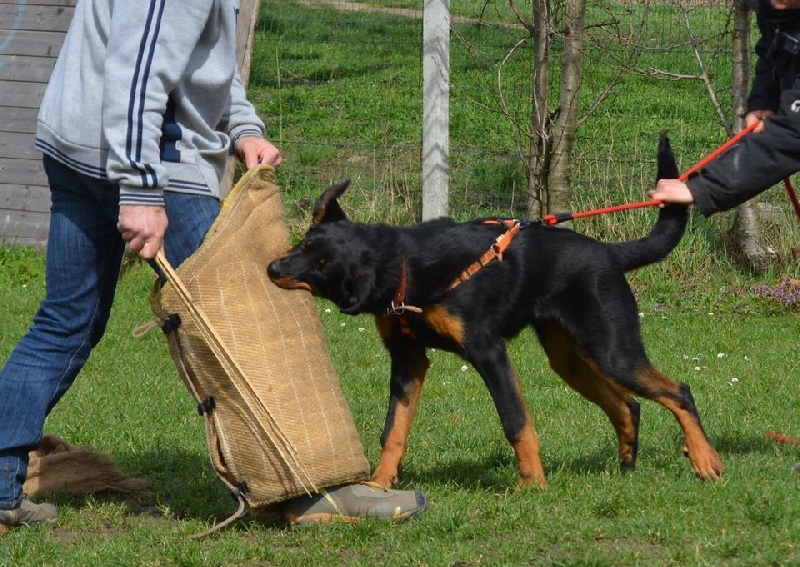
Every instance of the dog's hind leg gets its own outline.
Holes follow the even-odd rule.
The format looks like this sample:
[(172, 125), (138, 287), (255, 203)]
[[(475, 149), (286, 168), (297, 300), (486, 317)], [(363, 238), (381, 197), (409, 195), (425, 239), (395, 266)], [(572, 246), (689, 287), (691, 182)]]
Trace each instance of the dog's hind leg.
[(724, 472), (724, 466), (718, 454), (709, 442), (704, 431), (694, 400), (688, 385), (674, 381), (659, 372), (648, 363), (634, 372), (634, 381), (630, 389), (637, 394), (657, 402), (673, 413), (683, 430), (685, 438), (684, 452), (689, 459), (694, 472), (703, 479), (718, 480)]
[(496, 345), (477, 348), (472, 348), (467, 358), (479, 372), (489, 390), (500, 418), (505, 437), (514, 449), (519, 468), (520, 476), (519, 487), (525, 487), (537, 484), (543, 488), (546, 484), (546, 479), (540, 456), (540, 447), (538, 437), (534, 429), (524, 400), (519, 382), (513, 371), (504, 345), (500, 343)]
[(388, 488), (398, 483), (399, 469), (406, 452), (407, 440), (418, 407), (421, 391), (429, 364), (423, 347), (416, 345), (400, 348), (396, 347), (390, 348), (391, 362), (390, 397), (389, 406), (381, 439), (382, 451), (371, 481)]
[[(618, 391), (626, 397), (629, 393), (657, 402), (673, 413), (683, 430), (685, 438), (685, 451), (695, 472), (703, 479), (719, 479), (724, 469), (721, 459), (707, 439), (691, 393), (687, 385), (671, 380), (653, 368), (646, 355), (638, 334), (615, 334), (609, 331), (601, 339), (595, 338), (591, 344), (583, 349), (575, 348), (579, 352), (590, 350), (583, 358), (589, 368), (593, 370), (596, 384), (610, 384), (610, 389)], [(612, 335), (616, 341), (614, 349), (609, 343), (609, 339)]]
[(580, 355), (570, 335), (558, 326), (552, 324), (538, 327), (537, 331), (552, 368), (567, 384), (587, 399), (600, 407), (607, 416), (614, 428), (618, 439), (620, 469), (631, 471), (635, 469), (638, 450), (638, 439), (640, 412), (640, 405), (620, 387), (602, 374), (594, 363), (588, 361)]

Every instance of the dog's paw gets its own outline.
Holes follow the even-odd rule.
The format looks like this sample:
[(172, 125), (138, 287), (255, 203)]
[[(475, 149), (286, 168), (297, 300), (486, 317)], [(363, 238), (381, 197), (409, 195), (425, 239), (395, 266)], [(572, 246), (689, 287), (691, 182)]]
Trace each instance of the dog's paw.
[(520, 479), (517, 485), (517, 490), (536, 489), (544, 489), (548, 483), (544, 474), (539, 475), (521, 474)]
[(370, 484), (374, 484), (383, 488), (389, 489), (397, 485), (399, 479), (397, 473), (393, 474), (382, 474), (378, 471), (375, 471), (370, 480)]
[(702, 479), (716, 481), (720, 480), (724, 472), (724, 465), (716, 451), (710, 446), (706, 451), (689, 452), (688, 457), (695, 473)]

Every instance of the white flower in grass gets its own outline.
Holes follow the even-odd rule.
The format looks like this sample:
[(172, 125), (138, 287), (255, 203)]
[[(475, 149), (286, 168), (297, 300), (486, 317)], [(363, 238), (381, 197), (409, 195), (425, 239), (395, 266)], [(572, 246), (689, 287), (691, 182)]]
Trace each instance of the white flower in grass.
[(347, 325), (345, 324), (347, 323), (343, 322), (341, 324), (340, 322), (340, 327), (343, 328)]
[(638, 314), (640, 318), (644, 318), (645, 314), (643, 312), (639, 312), (639, 314)]
[(724, 358), (726, 356), (725, 353), (720, 353), (722, 352), (718, 353), (716, 355), (718, 359)]
[(331, 313), (331, 309), (329, 308), (325, 308), (324, 311), (326, 314), (330, 314)]
[(462, 365), (460, 369), (462, 373), (463, 372), (467, 372), (468, 370), (468, 366), (466, 365)]
[(740, 380), (736, 377), (732, 377), (728, 383), (728, 386), (732, 387)]
[(358, 330), (358, 332), (362, 333), (365, 332), (365, 328), (363, 327), (359, 327)]

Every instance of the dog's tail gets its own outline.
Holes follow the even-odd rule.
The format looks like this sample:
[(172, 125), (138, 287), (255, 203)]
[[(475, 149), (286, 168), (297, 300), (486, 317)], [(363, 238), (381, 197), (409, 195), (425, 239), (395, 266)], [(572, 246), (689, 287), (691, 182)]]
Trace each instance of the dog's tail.
[[(643, 238), (612, 244), (613, 249), (625, 271), (629, 271), (664, 259), (679, 243), (685, 231), (688, 217), (688, 207), (684, 205), (677, 205), (671, 204), (660, 209), (658, 221), (647, 236)], [(657, 179), (674, 179), (679, 178), (677, 163), (666, 134), (662, 134), (660, 140), (657, 159), (658, 166)]]

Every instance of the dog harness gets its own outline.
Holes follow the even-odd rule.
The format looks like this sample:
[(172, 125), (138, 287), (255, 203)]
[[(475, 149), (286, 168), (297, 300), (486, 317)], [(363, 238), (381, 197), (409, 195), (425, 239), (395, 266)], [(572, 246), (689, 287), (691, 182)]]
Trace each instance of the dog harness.
[(490, 247), (478, 260), (469, 266), (448, 286), (447, 290), (450, 291), (470, 278), (487, 264), (496, 259), (501, 260), (505, 251), (510, 244), (514, 237), (518, 234), (522, 227), (522, 223), (518, 220), (514, 219), (491, 219), (484, 221), (484, 224), (503, 224), (507, 227), (506, 231), (496, 238), (495, 242)]
[[(470, 278), (482, 268), (495, 259), (502, 260), (504, 252), (521, 229), (530, 223), (523, 224), (518, 219), (488, 219), (483, 224), (492, 224), (505, 225), (508, 229), (495, 239), (494, 243), (490, 247), (478, 260), (469, 266), (447, 287), (446, 291), (450, 291)], [(396, 291), (390, 305), (386, 310), (386, 315), (402, 315), (408, 311), (416, 313), (421, 313), (423, 309), (404, 303), (407, 285), (407, 264), (404, 259), (401, 266), (401, 278)]]
[[(524, 224), (515, 219), (488, 219), (483, 224), (495, 224), (507, 226), (507, 230), (497, 237), (488, 250), (475, 262), (468, 266), (445, 290), (449, 291), (466, 281), (481, 269), (495, 259), (502, 260), (504, 253), (514, 238), (524, 226), (528, 226), (530, 222)], [(405, 316), (405, 312), (421, 313), (423, 309), (405, 304), (405, 297), (407, 285), (407, 264), (404, 259), (401, 266), (401, 278), (396, 291), (390, 305), (386, 310), (385, 316), (397, 315), (400, 326), (400, 332), (412, 338), (416, 338)]]

